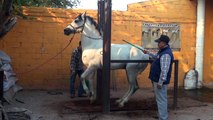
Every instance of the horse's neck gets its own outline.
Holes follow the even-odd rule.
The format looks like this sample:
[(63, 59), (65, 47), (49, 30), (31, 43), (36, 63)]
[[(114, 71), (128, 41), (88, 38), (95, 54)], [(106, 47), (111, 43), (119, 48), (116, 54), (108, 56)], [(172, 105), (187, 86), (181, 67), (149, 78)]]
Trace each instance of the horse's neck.
[(89, 37), (94, 38), (102, 38), (99, 32), (95, 27), (95, 26), (88, 23), (85, 23), (84, 30), (83, 29), (83, 34)]
[(82, 34), (81, 39), (82, 49), (83, 51), (89, 49), (99, 49), (103, 47), (103, 40), (101, 39), (95, 39), (89, 38), (83, 35)]
[(81, 38), (82, 47), (83, 51), (87, 49), (99, 49), (103, 47), (103, 41), (102, 37), (99, 33), (99, 31), (94, 27), (96, 26), (91, 25), (87, 23), (86, 22)]

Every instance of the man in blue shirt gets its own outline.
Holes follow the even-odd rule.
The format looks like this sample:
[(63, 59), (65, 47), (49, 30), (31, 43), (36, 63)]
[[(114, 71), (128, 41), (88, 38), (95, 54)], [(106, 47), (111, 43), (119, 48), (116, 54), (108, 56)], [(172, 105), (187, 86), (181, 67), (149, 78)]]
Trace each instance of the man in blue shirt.
[(170, 40), (168, 36), (164, 35), (160, 35), (162, 36), (158, 39), (154, 41), (158, 43), (158, 46), (159, 50), (157, 54), (152, 53), (146, 50), (144, 50), (144, 52), (149, 54), (154, 60), (151, 66), (150, 71), (149, 77), (153, 84), (156, 100), (158, 109), (159, 119), (160, 120), (168, 120), (168, 109), (167, 90), (167, 86), (170, 82), (172, 67), (172, 63), (174, 59), (172, 51), (168, 43), (169, 43)]

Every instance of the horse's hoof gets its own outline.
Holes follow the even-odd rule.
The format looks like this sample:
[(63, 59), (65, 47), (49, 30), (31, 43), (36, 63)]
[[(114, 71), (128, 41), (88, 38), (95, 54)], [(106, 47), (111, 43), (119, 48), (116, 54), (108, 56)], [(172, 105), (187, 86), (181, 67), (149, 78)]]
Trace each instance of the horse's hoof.
[(90, 101), (90, 104), (94, 104), (95, 102), (94, 101)]
[(86, 91), (86, 96), (90, 97), (88, 96), (90, 96), (90, 92)]
[(91, 92), (89, 92), (89, 97), (93, 97), (93, 93)]
[(124, 104), (120, 103), (118, 105), (119, 109), (120, 108), (124, 107)]
[(115, 104), (119, 104), (121, 101), (121, 99), (119, 99), (115, 101)]
[(95, 100), (91, 99), (90, 100), (90, 104), (94, 104), (95, 102)]

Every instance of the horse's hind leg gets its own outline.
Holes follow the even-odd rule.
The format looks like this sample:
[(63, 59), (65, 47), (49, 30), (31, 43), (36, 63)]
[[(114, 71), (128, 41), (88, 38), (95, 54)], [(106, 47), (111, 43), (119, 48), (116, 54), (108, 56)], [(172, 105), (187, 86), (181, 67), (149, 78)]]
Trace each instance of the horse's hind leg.
[(127, 69), (126, 71), (127, 73), (127, 77), (129, 85), (129, 89), (126, 93), (122, 98), (121, 100), (120, 98), (119, 106), (122, 107), (123, 107), (126, 102), (128, 101), (130, 96), (136, 92), (139, 87), (138, 86), (136, 78), (138, 73), (139, 72), (131, 69)]
[[(123, 98), (121, 98), (117, 100), (116, 99), (116, 104), (120, 104), (127, 96), (129, 93), (131, 89), (129, 88), (127, 92), (121, 97)], [(118, 105), (121, 107), (123, 106)], [(129, 85), (129, 87), (130, 87), (130, 86)]]
[(123, 95), (120, 99), (116, 100), (116, 104), (120, 104), (124, 99), (125, 98), (127, 97), (131, 89), (130, 87), (131, 87), (129, 83), (129, 80), (128, 75), (126, 70), (126, 75), (129, 87), (128, 91)]

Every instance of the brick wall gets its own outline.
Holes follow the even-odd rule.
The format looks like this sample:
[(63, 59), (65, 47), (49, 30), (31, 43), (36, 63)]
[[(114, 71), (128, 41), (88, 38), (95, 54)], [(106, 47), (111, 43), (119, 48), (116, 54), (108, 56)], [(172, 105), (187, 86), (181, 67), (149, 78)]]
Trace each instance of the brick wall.
[[(13, 67), (18, 76), (19, 80), (18, 83), (22, 85), (24, 88), (31, 89), (65, 89), (69, 88), (69, 63), (71, 51), (77, 46), (80, 36), (81, 35), (76, 35), (72, 43), (60, 54), (54, 58), (51, 58), (62, 50), (69, 42), (70, 37), (65, 36), (63, 33), (63, 29), (80, 13), (87, 11), (87, 15), (88, 15), (96, 19), (97, 15), (97, 12), (93, 10), (68, 10), (62, 9), (40, 8), (29, 8), (23, 7), (23, 13), (30, 18), (26, 19), (19, 18), (16, 25), (0, 42), (0, 49), (4, 51), (11, 56)], [(153, 1), (128, 5), (128, 11), (123, 12), (121, 11), (113, 11), (112, 16), (112, 43), (123, 43), (122, 38), (136, 44), (141, 45), (142, 43), (141, 39), (142, 23), (143, 21), (156, 22), (173, 22), (180, 23), (181, 37), (181, 50), (174, 52), (176, 59), (180, 60), (179, 69), (179, 85), (183, 86), (183, 79), (185, 72), (194, 67), (195, 57), (195, 39), (196, 17), (196, 2), (187, 0), (165, 0), (151, 0)], [(116, 81), (118, 89), (128, 87), (124, 70), (112, 71), (112, 78)], [(148, 79), (149, 66), (138, 78), (138, 81), (141, 87), (151, 87), (150, 82)]]

